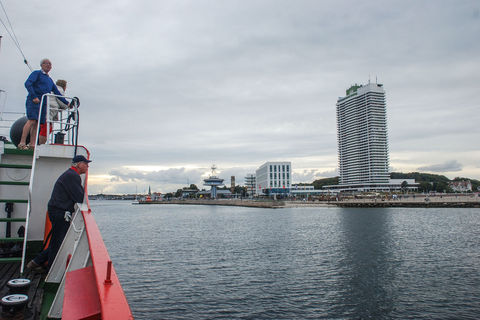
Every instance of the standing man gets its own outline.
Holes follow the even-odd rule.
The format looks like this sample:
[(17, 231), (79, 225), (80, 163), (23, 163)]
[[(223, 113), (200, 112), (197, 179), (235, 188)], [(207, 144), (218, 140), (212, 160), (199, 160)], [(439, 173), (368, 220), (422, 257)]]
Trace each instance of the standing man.
[[(43, 94), (47, 94), (53, 92), (57, 95), (61, 95), (61, 94), (57, 87), (49, 76), (48, 73), (52, 67), (50, 60), (46, 59), (42, 59), (40, 63), (41, 69), (33, 71), (25, 82), (25, 86), (28, 92), (26, 103), (26, 107), (27, 121), (23, 128), (22, 135), (18, 148), (24, 150), (31, 149), (35, 146), (38, 121), (40, 109), (40, 102)], [(40, 121), (41, 125), (45, 122), (46, 114), (46, 100), (45, 98), (41, 114)], [(26, 146), (26, 139), (30, 133), (30, 141), (29, 146)], [(68, 104), (67, 100), (60, 98), (63, 103)]]
[(72, 160), (72, 166), (63, 173), (57, 180), (54, 186), (51, 197), (48, 203), (48, 213), (52, 226), (50, 243), (48, 248), (40, 253), (39, 255), (27, 264), (27, 268), (36, 268), (41, 267), (48, 259), (48, 268), (50, 268), (54, 260), (68, 230), (74, 209), (75, 203), (83, 203), (85, 194), (80, 175), (87, 172), (91, 160), (87, 160), (83, 155), (77, 155)]

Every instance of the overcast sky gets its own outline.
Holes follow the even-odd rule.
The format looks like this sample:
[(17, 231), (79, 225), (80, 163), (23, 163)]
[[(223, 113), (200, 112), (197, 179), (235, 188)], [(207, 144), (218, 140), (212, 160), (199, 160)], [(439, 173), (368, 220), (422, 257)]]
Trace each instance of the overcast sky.
[[(242, 0), (140, 1), (26, 1), (2, 0), (23, 50), (33, 68), (38, 70), (40, 58), (49, 57), (53, 64), (51, 78), (68, 80), (67, 94), (81, 98), (80, 142), (91, 151), (93, 162), (89, 174), (89, 193), (125, 193), (144, 192), (151, 185), (152, 191), (169, 192), (192, 183), (201, 186), (213, 163), (218, 167), (217, 174), (229, 183), (231, 175), (236, 175), (237, 184), (243, 184), (245, 176), (267, 161), (292, 161), (293, 182), (311, 182), (315, 179), (337, 175), (338, 165), (335, 104), (350, 85), (379, 81), (386, 90), (391, 171), (407, 172), (418, 171), (480, 179), (480, 98), (480, 1), (319, 1)], [(0, 26), (2, 38), (0, 53), (0, 88), (8, 93), (0, 98), (0, 107), (4, 110), (24, 112), (26, 92), (24, 82), (30, 72), (4, 28)], [(2, 21), (7, 22), (2, 11)]]

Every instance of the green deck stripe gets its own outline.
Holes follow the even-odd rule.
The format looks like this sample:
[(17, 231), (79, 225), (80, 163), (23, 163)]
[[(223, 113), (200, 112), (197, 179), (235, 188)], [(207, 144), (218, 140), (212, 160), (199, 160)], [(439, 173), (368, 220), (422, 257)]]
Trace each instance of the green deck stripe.
[(30, 165), (14, 164), (2, 164), (4, 163), (0, 164), (0, 168), (9, 168), (26, 169), (30, 169), (33, 167)]
[(18, 238), (0, 238), (0, 243), (15, 242), (23, 242), (24, 238), (20, 238), (16, 237)]
[(26, 218), (0, 218), (0, 222), (25, 222), (26, 220)]
[(42, 299), (41, 311), (40, 312), (40, 319), (51, 319), (49, 318), (48, 317), (48, 313), (53, 302), (59, 287), (59, 282), (58, 284), (52, 283), (48, 283), (44, 282), (43, 287), (44, 291)]
[(9, 257), (5, 258), (0, 258), (0, 263), (8, 263), (17, 262), (21, 262), (22, 258), (20, 257)]
[(32, 155), (33, 157), (33, 150), (22, 150), (15, 148), (5, 148), (4, 150), (5, 154), (9, 154), (26, 155)]
[(0, 199), (0, 202), (2, 202), (9, 203), (7, 202), (16, 203), (28, 203), (28, 200), (18, 199)]
[(24, 185), (28, 186), (29, 184), (29, 182), (17, 181), (0, 181), (0, 185)]

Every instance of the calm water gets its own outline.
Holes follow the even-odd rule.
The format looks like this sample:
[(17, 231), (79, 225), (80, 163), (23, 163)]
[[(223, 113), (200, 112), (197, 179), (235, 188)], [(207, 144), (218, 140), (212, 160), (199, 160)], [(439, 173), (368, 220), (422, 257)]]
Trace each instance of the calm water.
[(480, 215), (479, 209), (362, 209), (320, 208), (266, 209), (208, 206), (147, 205), (132, 205), (128, 202), (92, 201), (91, 206), (136, 319), (478, 319), (480, 315)]

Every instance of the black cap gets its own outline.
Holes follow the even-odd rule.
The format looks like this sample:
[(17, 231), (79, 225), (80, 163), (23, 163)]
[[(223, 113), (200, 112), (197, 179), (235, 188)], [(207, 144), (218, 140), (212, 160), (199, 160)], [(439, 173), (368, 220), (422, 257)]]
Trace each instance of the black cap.
[(90, 160), (87, 160), (83, 155), (79, 155), (75, 156), (72, 160), (72, 163), (84, 162), (88, 163), (93, 161)]

